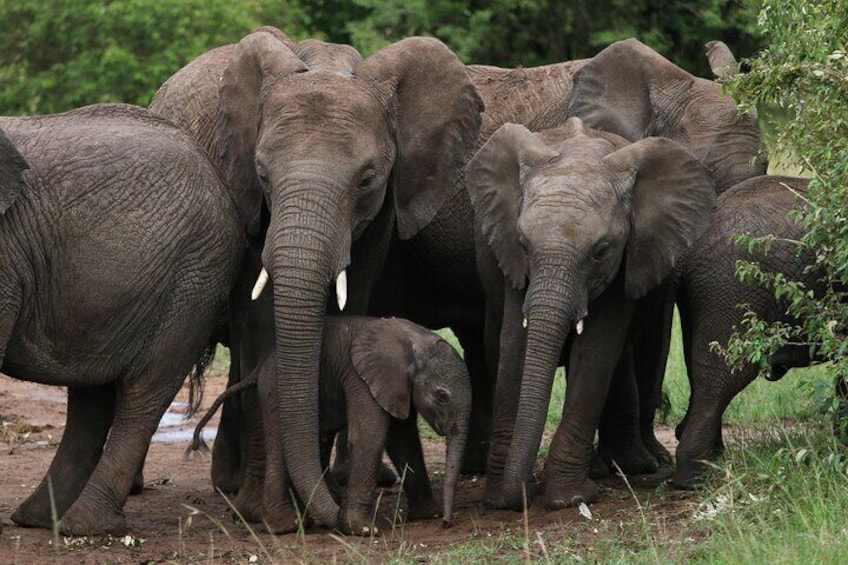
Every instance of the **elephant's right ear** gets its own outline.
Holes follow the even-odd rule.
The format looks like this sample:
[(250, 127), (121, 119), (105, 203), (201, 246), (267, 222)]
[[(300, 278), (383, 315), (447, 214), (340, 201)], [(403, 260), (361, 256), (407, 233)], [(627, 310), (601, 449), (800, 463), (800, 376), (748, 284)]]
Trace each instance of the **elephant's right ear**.
[(712, 71), (716, 78), (723, 79), (732, 77), (739, 73), (739, 66), (735, 57), (731, 50), (724, 42), (715, 40), (705, 43), (707, 57)]
[(414, 376), (424, 362), (422, 352), (428, 342), (438, 342), (438, 336), (406, 320), (395, 318), (382, 318), (370, 320), (359, 327), (351, 342), (351, 357), (356, 373), (367, 384), (372, 395), (381, 407), (394, 418), (403, 420), (409, 416), (412, 399), (412, 385)]
[(25, 184), (23, 173), (30, 166), (2, 129), (0, 129), (0, 214), (4, 214), (12, 206), (19, 195), (23, 192)]
[(307, 70), (306, 66), (291, 50), (294, 44), (280, 31), (274, 28), (262, 28), (239, 41), (221, 80), (216, 128), (217, 148), (225, 177), (235, 195), (237, 207), (242, 224), (251, 235), (258, 235), (260, 228), (260, 216), (263, 192), (256, 177), (255, 166), (255, 148), (260, 120), (260, 92), (264, 81), (269, 78)]
[(556, 158), (559, 154), (522, 125), (508, 123), (500, 127), (478, 151), (467, 165), (465, 171), (467, 188), (482, 235), (496, 258), (500, 268), (513, 287), (519, 290), (524, 288), (527, 273), (526, 254), (520, 243), (517, 227), (524, 176), (532, 168)]

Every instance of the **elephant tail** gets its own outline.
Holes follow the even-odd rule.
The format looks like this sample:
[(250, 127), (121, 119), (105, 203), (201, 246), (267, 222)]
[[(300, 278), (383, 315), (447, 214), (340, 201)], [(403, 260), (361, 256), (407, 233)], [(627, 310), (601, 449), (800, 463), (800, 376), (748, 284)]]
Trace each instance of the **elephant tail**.
[(213, 343), (205, 349), (197, 360), (188, 376), (189, 384), (189, 389), (188, 406), (184, 418), (186, 420), (190, 419), (198, 410), (201, 404), (203, 397), (203, 379), (206, 369), (212, 362), (215, 356), (216, 344)]

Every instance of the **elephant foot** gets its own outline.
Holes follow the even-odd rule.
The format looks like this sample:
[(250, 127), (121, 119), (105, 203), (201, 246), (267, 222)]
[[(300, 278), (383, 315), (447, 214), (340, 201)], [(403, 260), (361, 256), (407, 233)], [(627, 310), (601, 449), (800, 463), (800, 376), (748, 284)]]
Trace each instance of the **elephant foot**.
[(261, 523), (263, 519), (263, 507), (261, 494), (257, 495), (251, 495), (245, 490), (241, 490), (233, 502), (233, 507), (237, 515), (233, 518), (241, 517), (247, 523)]
[(548, 480), (546, 487), (544, 501), (544, 506), (546, 510), (558, 510), (563, 508), (577, 506), (582, 502), (587, 503), (594, 502), (599, 498), (600, 492), (598, 487), (592, 480), (587, 478), (581, 482), (574, 484)]
[(674, 465), (674, 458), (668, 449), (659, 442), (653, 434), (646, 436), (648, 437), (643, 436), (643, 443), (649, 454), (655, 458), (660, 467), (668, 467)]
[(127, 529), (126, 517), (122, 511), (115, 509), (94, 508), (78, 499), (62, 517), (59, 523), (59, 529), (62, 534), (76, 536), (106, 534), (118, 535), (126, 533)]
[(224, 470), (213, 465), (212, 467), (211, 476), (212, 484), (214, 490), (219, 490), (225, 494), (237, 494), (239, 490), (240, 478), (239, 473), (233, 473), (228, 469)]
[(705, 464), (689, 458), (679, 458), (672, 479), (672, 485), (676, 488), (684, 490), (694, 490), (704, 482), (713, 468)]
[(373, 522), (373, 512), (358, 511), (342, 507), (339, 512), (337, 529), (342, 533), (346, 535), (370, 536), (379, 534), (379, 530)]
[(23, 527), (41, 528), (52, 529), (53, 523), (49, 506), (32, 501), (32, 497), (25, 501), (15, 510), (11, 516), (12, 521), (16, 524)]
[(623, 445), (599, 445), (598, 449), (598, 453), (603, 460), (609, 465), (610, 469), (620, 468), (622, 472), (628, 475), (649, 474), (654, 473), (660, 468), (657, 460), (645, 447), (640, 440), (635, 442), (630, 442), (627, 446)]
[(273, 508), (265, 507), (260, 518), (266, 526), (268, 533), (275, 534), (281, 534), (292, 533), (298, 531), (300, 524), (300, 518), (294, 508), (290, 505), (275, 505)]
[(509, 489), (501, 488), (490, 492), (487, 488), (487, 492), (484, 504), (486, 508), (510, 510), (520, 512), (524, 510), (526, 500), (526, 507), (530, 508), (535, 488), (532, 482), (528, 482), (525, 487), (526, 497), (520, 487), (516, 489)]
[(413, 503), (412, 501), (409, 502), (407, 516), (407, 520), (412, 521), (430, 519), (441, 516), (442, 509), (434, 499), (431, 499)]

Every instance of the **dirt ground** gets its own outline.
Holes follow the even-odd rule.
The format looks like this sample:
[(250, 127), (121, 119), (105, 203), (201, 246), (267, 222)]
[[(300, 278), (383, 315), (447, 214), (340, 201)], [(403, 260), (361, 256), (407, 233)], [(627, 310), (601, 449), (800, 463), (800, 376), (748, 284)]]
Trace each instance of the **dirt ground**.
[[(440, 519), (390, 526), (401, 499), (397, 486), (381, 492), (379, 517), (381, 534), (378, 538), (346, 538), (322, 529), (309, 530), (306, 535), (275, 536), (251, 530), (233, 520), (226, 501), (211, 488), (209, 457), (196, 454), (187, 458), (184, 453), (197, 417), (186, 423), (181, 416), (186, 400), (181, 392), (160, 425), (145, 465), (146, 488), (142, 494), (130, 497), (125, 507), (129, 528), (129, 537), (54, 538), (51, 531), (16, 527), (9, 517), (15, 508), (35, 488), (48, 467), (62, 433), (65, 416), (65, 389), (27, 383), (0, 376), (0, 519), (4, 528), (0, 540), (0, 564), (83, 563), (256, 563), (384, 561), (402, 556), (427, 563), (428, 556), (468, 541), (497, 539), (507, 534), (541, 541), (540, 534), (556, 532), (592, 543), (592, 535), (613, 535), (643, 520), (647, 508), (649, 521), (660, 520), (673, 535), (676, 516), (692, 515), (691, 495), (664, 488), (665, 474), (631, 479), (632, 493), (620, 478), (604, 481), (602, 499), (590, 507), (591, 519), (573, 508), (547, 513), (534, 506), (527, 514), (527, 522), (521, 513), (487, 510), (482, 506), (485, 478), (465, 477), (458, 488), (455, 527), (443, 530)], [(439, 485), (444, 456), (444, 443), (437, 439), (424, 439), (429, 470)], [(224, 377), (207, 378), (205, 407), (224, 388)], [(659, 437), (673, 452), (674, 442), (672, 429), (662, 428)], [(211, 445), (218, 417), (209, 424), (205, 437)]]

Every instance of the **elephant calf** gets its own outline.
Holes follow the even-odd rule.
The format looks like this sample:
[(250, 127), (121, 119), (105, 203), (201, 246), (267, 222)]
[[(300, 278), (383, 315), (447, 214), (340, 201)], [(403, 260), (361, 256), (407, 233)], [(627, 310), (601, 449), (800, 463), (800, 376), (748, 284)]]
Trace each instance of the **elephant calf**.
[[(434, 333), (402, 318), (329, 317), (324, 333), (320, 365), (320, 431), (323, 468), (328, 468), (330, 452), (336, 434), (347, 425), (351, 464), (346, 498), (341, 506), (338, 523), (344, 533), (371, 534), (377, 476), (384, 447), (401, 476), (409, 507), (408, 518), (427, 518), (438, 514), (423, 457), (417, 426), (416, 411), (420, 413), (439, 435), (448, 437), (443, 502), (445, 526), (451, 523), (453, 498), (467, 435), (471, 401), (470, 381), (465, 364), (454, 348)], [(297, 529), (295, 509), (288, 494), (290, 484), (285, 464), (265, 457), (264, 442), (277, 441), (278, 408), (273, 387), (265, 387), (262, 373), (275, 371), (275, 356), (271, 351), (249, 377), (226, 390), (215, 402), (197, 428), (192, 448), (199, 448), (201, 429), (225, 398), (258, 383), (264, 438), (255, 420), (247, 442), (244, 471), (235, 507), (247, 521), (266, 523), (276, 534)]]
[[(719, 197), (714, 221), (677, 268), (677, 301), (681, 316), (685, 357), (692, 393), (686, 416), (676, 430), (679, 443), (676, 454), (677, 466), (673, 481), (678, 487), (691, 488), (708, 468), (699, 461), (715, 459), (722, 452), (721, 422), (724, 411), (734, 397), (757, 376), (757, 367), (748, 363), (733, 373), (722, 357), (709, 347), (712, 341), (725, 345), (735, 329), (742, 326), (744, 311), (737, 306), (743, 304), (765, 321), (787, 320), (784, 304), (775, 299), (774, 292), (766, 287), (742, 283), (736, 276), (736, 263), (740, 260), (756, 260), (766, 272), (782, 272), (791, 280), (801, 281), (811, 289), (817, 288), (816, 276), (805, 269), (815, 261), (810, 253), (798, 255), (798, 246), (790, 241), (801, 239), (804, 229), (788, 215), (800, 203), (797, 194), (805, 194), (808, 180), (775, 176), (760, 176), (738, 184)], [(789, 345), (772, 358), (772, 376), (779, 379), (791, 366), (807, 365), (809, 348)], [(745, 247), (732, 241), (735, 234), (747, 234), (753, 237), (775, 236), (768, 253), (749, 254)]]

